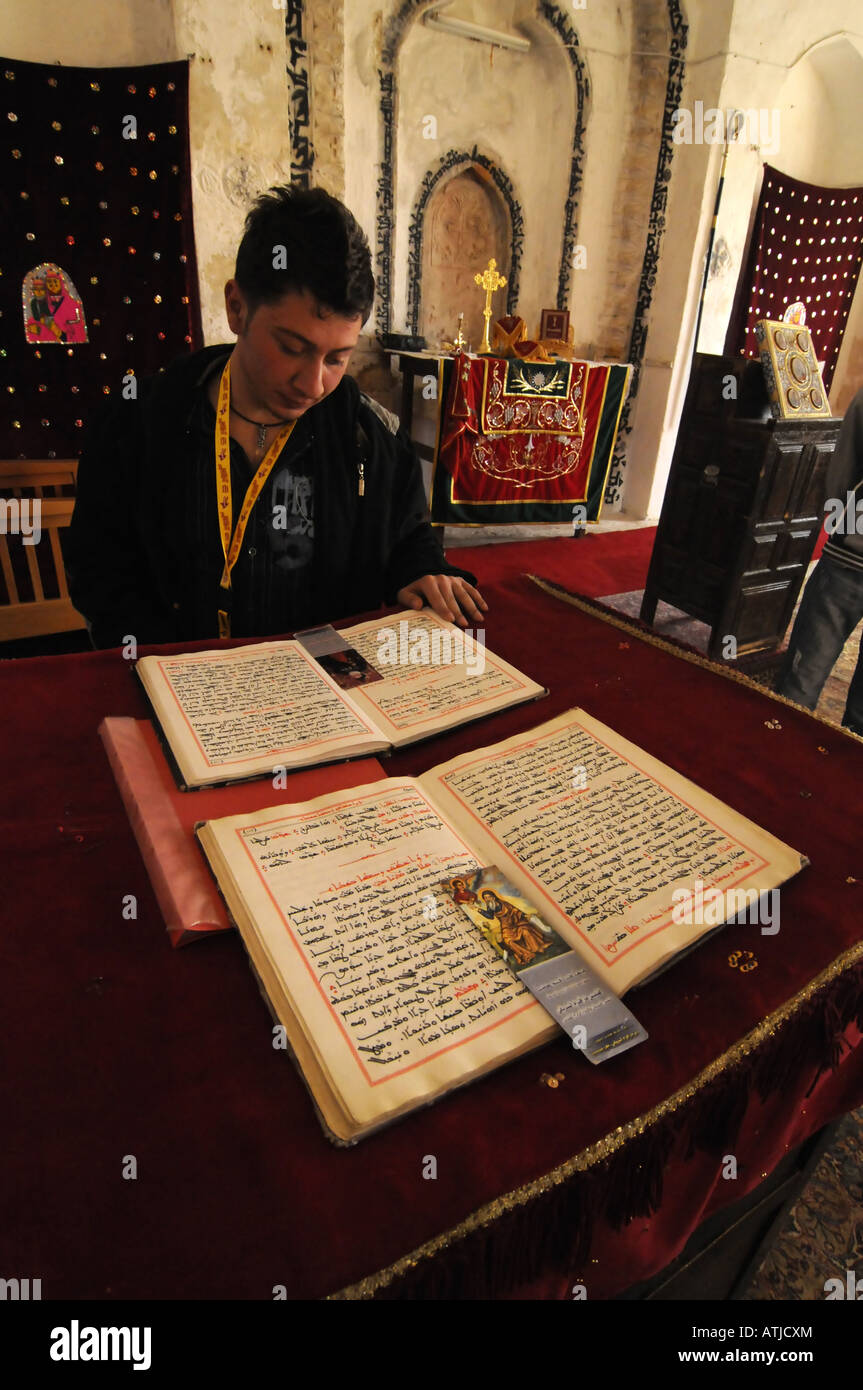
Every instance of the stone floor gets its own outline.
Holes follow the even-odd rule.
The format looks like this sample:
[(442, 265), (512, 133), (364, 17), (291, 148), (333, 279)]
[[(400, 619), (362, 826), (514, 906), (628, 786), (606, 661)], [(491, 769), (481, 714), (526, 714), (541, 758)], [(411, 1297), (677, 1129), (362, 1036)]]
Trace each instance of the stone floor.
[[(862, 621), (848, 639), (823, 688), (815, 712), (819, 717), (837, 724), (842, 722), (850, 683), (856, 669), (863, 633)], [(703, 654), (707, 653), (710, 627), (660, 600), (652, 626), (658, 634), (687, 644)], [(802, 589), (787, 629), (783, 647), (764, 661), (761, 670), (757, 661), (742, 662), (740, 668), (748, 676), (771, 690), (775, 689), (781, 663), (781, 654), (786, 648), (802, 598)], [(640, 612), (643, 590), (604, 596), (601, 602), (625, 617), (637, 619)], [(814, 561), (807, 570), (807, 581), (814, 568)]]

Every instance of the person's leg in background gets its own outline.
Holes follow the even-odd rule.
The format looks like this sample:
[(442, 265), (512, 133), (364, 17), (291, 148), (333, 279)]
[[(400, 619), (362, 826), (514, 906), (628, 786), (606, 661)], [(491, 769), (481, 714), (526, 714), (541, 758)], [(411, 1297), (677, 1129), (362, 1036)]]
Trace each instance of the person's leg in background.
[(863, 638), (861, 638), (859, 654), (854, 675), (850, 683), (847, 700), (842, 722), (844, 726), (857, 735), (863, 736)]
[[(786, 659), (776, 688), (778, 693), (814, 711), (824, 685), (849, 636), (863, 616), (863, 571), (856, 571), (838, 564), (826, 556), (822, 556), (807, 583), (792, 633)], [(849, 710), (854, 723), (858, 714), (863, 724), (863, 671), (859, 663), (850, 689), (844, 722), (848, 723)]]

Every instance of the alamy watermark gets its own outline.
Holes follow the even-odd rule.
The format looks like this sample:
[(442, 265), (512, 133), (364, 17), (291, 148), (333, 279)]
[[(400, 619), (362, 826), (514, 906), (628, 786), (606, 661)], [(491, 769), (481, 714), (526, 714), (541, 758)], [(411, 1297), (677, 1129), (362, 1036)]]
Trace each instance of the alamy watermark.
[(149, 1370), (151, 1362), (152, 1331), (150, 1327), (110, 1326), (83, 1326), (74, 1318), (69, 1326), (60, 1325), (52, 1329), (49, 1356), (54, 1361), (92, 1361), (131, 1362), (133, 1370)]
[(848, 1268), (845, 1272), (845, 1281), (837, 1277), (827, 1279), (824, 1284), (824, 1290), (827, 1301), (838, 1300), (863, 1301), (863, 1277), (857, 1276), (856, 1271)]
[(780, 889), (773, 889), (760, 894), (756, 888), (723, 890), (711, 887), (705, 888), (702, 880), (696, 878), (693, 889), (675, 889), (672, 894), (672, 921), (679, 925), (697, 925), (718, 926), (748, 912), (748, 923), (761, 925), (761, 935), (776, 935), (780, 929)]
[(412, 626), (408, 620), (402, 619), (397, 626), (382, 627), (376, 634), (378, 649), (375, 663), (379, 667), (395, 666), (464, 665), (471, 675), (482, 675), (485, 668), (485, 629), (469, 629), (431, 628), (424, 626)]
[(779, 150), (781, 111), (777, 108), (746, 109), (706, 107), (702, 101), (696, 100), (693, 109), (677, 108), (672, 114), (672, 138), (675, 144), (748, 144), (757, 146), (765, 152), (774, 153)]
[(863, 535), (863, 496), (857, 496), (858, 489), (848, 491), (845, 498), (829, 498), (825, 503), (825, 530), (828, 535)]
[(0, 1278), (0, 1301), (36, 1301), (41, 1300), (41, 1292), (42, 1282), (41, 1278), (16, 1278)]
[(0, 534), (13, 534), (22, 536), (22, 544), (32, 546), (38, 544), (42, 536), (41, 519), (41, 498), (8, 498), (0, 497)]

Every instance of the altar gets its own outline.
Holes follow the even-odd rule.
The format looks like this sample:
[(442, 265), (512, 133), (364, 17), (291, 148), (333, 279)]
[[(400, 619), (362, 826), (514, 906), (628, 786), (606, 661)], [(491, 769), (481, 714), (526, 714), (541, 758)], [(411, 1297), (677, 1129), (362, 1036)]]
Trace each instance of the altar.
[(420, 455), (433, 460), (429, 503), (433, 523), (454, 526), (553, 523), (581, 526), (599, 519), (604, 492), (632, 370), (627, 364), (558, 358), (545, 362), (487, 355), (417, 353), (404, 351), (394, 354), (403, 376), (401, 424), (409, 434), (412, 428), (414, 387), (417, 377), (434, 384), (432, 394), (438, 405), (435, 449), (419, 446)]

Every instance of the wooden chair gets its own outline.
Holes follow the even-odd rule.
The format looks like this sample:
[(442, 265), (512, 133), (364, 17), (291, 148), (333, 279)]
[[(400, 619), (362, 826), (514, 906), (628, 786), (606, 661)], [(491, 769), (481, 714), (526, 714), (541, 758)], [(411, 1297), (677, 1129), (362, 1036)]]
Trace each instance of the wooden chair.
[[(69, 597), (59, 535), (60, 529), (70, 524), (75, 498), (63, 490), (75, 488), (78, 460), (0, 460), (0, 519), (0, 566), (5, 594), (0, 594), (0, 642), (83, 629), (86, 620), (74, 608)], [(21, 501), (39, 501), (41, 538), (37, 545), (24, 544), (24, 537), (10, 528), (18, 520), (9, 504), (15, 498)]]

